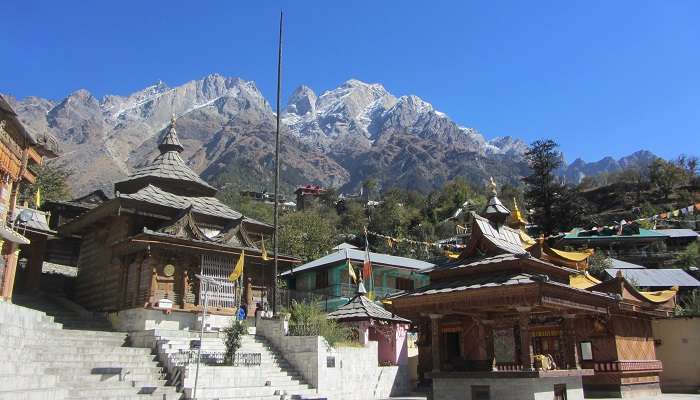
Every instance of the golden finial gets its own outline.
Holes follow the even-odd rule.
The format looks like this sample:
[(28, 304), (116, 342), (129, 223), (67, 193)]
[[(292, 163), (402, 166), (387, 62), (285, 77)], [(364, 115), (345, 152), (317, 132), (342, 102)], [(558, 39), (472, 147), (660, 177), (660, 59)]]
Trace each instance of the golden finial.
[(493, 196), (497, 196), (496, 184), (492, 176), (490, 178), (490, 184), (492, 191)]
[(174, 127), (176, 123), (176, 116), (174, 112), (171, 116), (171, 125)]

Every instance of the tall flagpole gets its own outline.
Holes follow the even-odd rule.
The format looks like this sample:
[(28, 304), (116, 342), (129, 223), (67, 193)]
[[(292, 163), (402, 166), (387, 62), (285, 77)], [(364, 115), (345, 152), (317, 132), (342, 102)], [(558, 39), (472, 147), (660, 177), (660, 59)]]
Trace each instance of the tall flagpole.
[(277, 280), (278, 270), (278, 246), (279, 198), (278, 194), (279, 188), (280, 163), (279, 159), (280, 147), (280, 103), (281, 81), (282, 38), (283, 28), (283, 11), (280, 11), (278, 52), (277, 79), (276, 114), (275, 158), (274, 206), (274, 271), (273, 280), (274, 282), (272, 300), (272, 307), (273, 315), (276, 315), (277, 308), (278, 286)]

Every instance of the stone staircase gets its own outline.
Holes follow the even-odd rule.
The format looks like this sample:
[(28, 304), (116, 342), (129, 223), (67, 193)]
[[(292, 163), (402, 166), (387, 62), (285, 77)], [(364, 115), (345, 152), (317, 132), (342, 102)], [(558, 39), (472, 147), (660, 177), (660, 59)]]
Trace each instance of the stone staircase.
[[(144, 400), (148, 399), (173, 400), (182, 398), (175, 388), (165, 386), (165, 373), (151, 353), (151, 349), (124, 347), (127, 337), (127, 333), (111, 332), (105, 319), (85, 317), (85, 312), (62, 305), (63, 299), (53, 299), (36, 294), (16, 297), (16, 302), (32, 308), (0, 302), (0, 345), (3, 349), (3, 361), (0, 365), (0, 400)], [(67, 329), (55, 320), (63, 321), (73, 329)], [(48, 311), (53, 316), (48, 316), (44, 311)]]
[[(197, 391), (196, 396), (197, 400), (217, 399), (222, 400), (240, 399), (245, 400), (267, 400), (319, 398), (314, 388), (304, 382), (302, 376), (263, 338), (253, 334), (242, 337), (242, 345), (237, 353), (260, 354), (260, 364), (246, 366), (200, 365)], [(180, 382), (186, 399), (191, 399), (193, 395), (196, 353), (190, 350), (189, 363), (176, 362), (183, 360), (183, 354), (188, 354), (191, 341), (198, 338), (197, 333), (180, 332), (178, 337), (161, 338), (157, 343), (158, 352), (164, 365), (168, 366), (171, 375), (180, 367), (180, 375), (184, 377)], [(209, 335), (202, 340), (202, 359), (211, 363), (220, 360), (225, 348), (222, 337)]]

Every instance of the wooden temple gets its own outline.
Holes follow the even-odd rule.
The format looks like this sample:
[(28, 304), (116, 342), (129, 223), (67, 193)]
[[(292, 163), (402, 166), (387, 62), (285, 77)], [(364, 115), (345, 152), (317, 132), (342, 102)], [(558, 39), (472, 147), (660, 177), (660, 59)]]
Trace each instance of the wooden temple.
[[(209, 313), (222, 316), (234, 315), (240, 304), (245, 304), (251, 316), (257, 307), (267, 305), (268, 292), (274, 283), (273, 260), (264, 252), (263, 241), (274, 233), (272, 226), (245, 216), (221, 203), (215, 196), (217, 190), (204, 181), (186, 165), (180, 155), (184, 149), (178, 138), (174, 118), (158, 145), (160, 153), (152, 162), (137, 170), (125, 180), (115, 183), (115, 197), (98, 203), (57, 228), (62, 236), (81, 238), (75, 300), (90, 310), (115, 313), (112, 319), (117, 328), (135, 330), (152, 328), (147, 321), (178, 321), (174, 328), (192, 328), (196, 320), (195, 313), (201, 309), (205, 291), (209, 291)], [(236, 261), (245, 254), (243, 278), (236, 282), (227, 281)], [(280, 270), (288, 268), (299, 261), (289, 257), (279, 256)], [(199, 281), (197, 274), (215, 279), (220, 285), (208, 287)], [(156, 311), (167, 316), (144, 312), (139, 310)]]
[(419, 332), (419, 375), (432, 380), (434, 399), (532, 399), (537, 398), (582, 399), (584, 390), (587, 396), (622, 397), (659, 394), (659, 376), (662, 366), (656, 358), (651, 328), (651, 319), (670, 315), (675, 304), (674, 292), (641, 293), (621, 277), (601, 283), (573, 265), (557, 265), (537, 257), (525, 250), (519, 229), (506, 226), (510, 211), (497, 199), (495, 187), (482, 216), (473, 215), (471, 235), (465, 249), (458, 259), (436, 267), (430, 271), (430, 285), (390, 298), (387, 305), (395, 313), (413, 321)]

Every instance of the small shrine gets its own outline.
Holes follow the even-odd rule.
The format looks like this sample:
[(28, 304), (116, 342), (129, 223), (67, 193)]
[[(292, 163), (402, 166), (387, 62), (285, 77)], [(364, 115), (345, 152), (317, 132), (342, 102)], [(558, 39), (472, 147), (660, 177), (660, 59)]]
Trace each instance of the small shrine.
[(558, 265), (534, 256), (524, 248), (520, 230), (506, 225), (511, 212), (499, 201), (494, 184), (492, 194), (482, 215), (473, 214), (470, 239), (459, 258), (428, 270), (431, 284), (388, 299), (388, 309), (410, 320), (418, 327), (419, 373), (424, 380), (432, 380), (434, 399), (466, 398), (471, 399), (583, 399), (584, 395), (606, 397), (652, 396), (659, 394), (659, 375), (663, 365), (656, 359), (651, 327), (652, 318), (670, 316), (676, 303), (673, 293), (648, 294), (639, 291), (621, 277), (601, 283), (574, 266)]
[(328, 314), (327, 318), (352, 327), (353, 331), (361, 345), (365, 345), (369, 341), (378, 341), (378, 358), (381, 365), (407, 365), (407, 334), (411, 321), (396, 315), (366, 297), (367, 292), (361, 279), (356, 294), (349, 302)]

